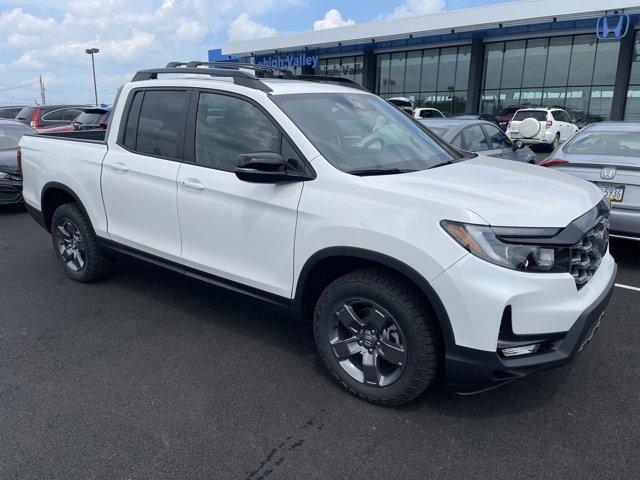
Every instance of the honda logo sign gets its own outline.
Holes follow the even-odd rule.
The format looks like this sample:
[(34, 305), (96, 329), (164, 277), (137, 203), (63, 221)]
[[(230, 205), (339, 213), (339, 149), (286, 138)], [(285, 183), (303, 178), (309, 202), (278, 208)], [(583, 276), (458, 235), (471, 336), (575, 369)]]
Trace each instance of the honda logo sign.
[(626, 35), (629, 29), (630, 21), (630, 16), (627, 14), (616, 14), (614, 15), (607, 15), (599, 17), (597, 21), (596, 34), (597, 32), (597, 38), (602, 40), (613, 39), (621, 39)]
[(601, 169), (600, 175), (602, 179), (612, 179), (615, 177), (616, 173), (616, 168), (611, 167), (611, 168), (606, 167)]

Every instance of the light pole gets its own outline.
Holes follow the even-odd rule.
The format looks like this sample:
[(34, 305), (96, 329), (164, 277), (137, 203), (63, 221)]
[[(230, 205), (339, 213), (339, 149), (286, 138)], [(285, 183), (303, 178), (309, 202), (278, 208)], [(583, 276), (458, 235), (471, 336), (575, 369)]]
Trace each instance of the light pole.
[(94, 54), (100, 53), (98, 48), (90, 48), (85, 50), (85, 54), (86, 53), (91, 55), (92, 65), (93, 76), (94, 90), (96, 108), (98, 105), (97, 93), (96, 80), (95, 69)]

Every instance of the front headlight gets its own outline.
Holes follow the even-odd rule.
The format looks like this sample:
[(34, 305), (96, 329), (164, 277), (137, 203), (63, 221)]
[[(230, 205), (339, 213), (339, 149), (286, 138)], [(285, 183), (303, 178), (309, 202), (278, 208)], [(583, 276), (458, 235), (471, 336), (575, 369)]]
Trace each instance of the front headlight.
[[(500, 240), (496, 235), (496, 231), (489, 226), (463, 223), (443, 220), (441, 224), (447, 233), (462, 246), (472, 254), (494, 264), (510, 269), (531, 272), (543, 272), (566, 271), (565, 263), (569, 254), (568, 249), (525, 244), (507, 243)], [(533, 237), (538, 236), (551, 237), (558, 229), (518, 229), (508, 228), (504, 230), (511, 234), (518, 232), (523, 237)]]

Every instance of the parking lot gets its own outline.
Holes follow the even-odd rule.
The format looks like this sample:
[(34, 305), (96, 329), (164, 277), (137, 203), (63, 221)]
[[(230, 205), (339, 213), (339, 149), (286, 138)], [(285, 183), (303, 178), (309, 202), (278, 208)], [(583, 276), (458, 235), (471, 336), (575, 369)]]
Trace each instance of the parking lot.
[[(0, 209), (0, 286), (3, 302), (0, 312), (0, 469), (2, 478), (39, 479), (312, 478), (571, 478), (635, 478), (639, 471), (640, 390), (637, 313), (640, 309), (640, 291), (617, 287), (604, 322), (588, 348), (571, 365), (474, 396), (457, 396), (438, 386), (403, 408), (374, 407), (343, 392), (328, 375), (316, 354), (310, 327), (290, 321), (246, 301), (167, 271), (129, 260), (121, 260), (112, 278), (88, 286), (67, 280), (52, 251), (50, 237), (20, 208)], [(636, 244), (614, 240), (611, 248), (619, 264), (618, 283), (640, 288), (640, 260)]]

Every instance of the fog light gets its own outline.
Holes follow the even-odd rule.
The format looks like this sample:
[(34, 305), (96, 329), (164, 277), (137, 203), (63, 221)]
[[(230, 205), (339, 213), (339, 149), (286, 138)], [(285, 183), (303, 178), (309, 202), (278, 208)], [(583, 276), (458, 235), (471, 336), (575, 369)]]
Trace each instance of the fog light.
[(501, 349), (501, 353), (505, 356), (508, 357), (524, 355), (534, 353), (538, 350), (540, 344), (530, 344), (532, 345), (527, 345), (514, 347), (510, 347)]

